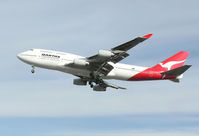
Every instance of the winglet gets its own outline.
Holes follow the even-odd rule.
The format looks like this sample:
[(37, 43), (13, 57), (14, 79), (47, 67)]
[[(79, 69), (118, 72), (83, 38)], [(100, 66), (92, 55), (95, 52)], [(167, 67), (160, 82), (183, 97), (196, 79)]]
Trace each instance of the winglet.
[(148, 34), (144, 36), (141, 37), (143, 38), (147, 38), (147, 39), (151, 37), (153, 34)]

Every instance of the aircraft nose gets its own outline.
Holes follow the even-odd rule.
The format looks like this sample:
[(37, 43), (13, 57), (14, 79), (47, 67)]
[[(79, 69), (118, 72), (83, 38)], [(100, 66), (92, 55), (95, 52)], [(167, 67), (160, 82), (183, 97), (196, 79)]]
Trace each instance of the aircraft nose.
[(24, 54), (26, 53), (24, 52), (17, 54), (17, 58), (23, 61), (25, 58)]
[(21, 60), (22, 58), (21, 59), (21, 54), (20, 52), (17, 56), (17, 58)]
[(32, 60), (32, 56), (34, 56), (34, 54), (33, 53), (29, 51), (27, 51), (17, 54), (17, 58), (24, 62), (31, 62)]

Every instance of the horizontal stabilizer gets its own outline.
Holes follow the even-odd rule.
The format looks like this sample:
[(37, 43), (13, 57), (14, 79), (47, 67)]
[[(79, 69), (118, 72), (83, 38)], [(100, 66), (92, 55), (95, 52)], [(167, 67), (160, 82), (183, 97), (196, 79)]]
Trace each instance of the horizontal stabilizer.
[(185, 65), (180, 67), (164, 72), (160, 73), (163, 75), (173, 76), (177, 76), (182, 74), (188, 69), (192, 66), (190, 65)]
[(170, 81), (172, 81), (176, 83), (179, 83), (181, 81), (178, 79), (170, 79)]

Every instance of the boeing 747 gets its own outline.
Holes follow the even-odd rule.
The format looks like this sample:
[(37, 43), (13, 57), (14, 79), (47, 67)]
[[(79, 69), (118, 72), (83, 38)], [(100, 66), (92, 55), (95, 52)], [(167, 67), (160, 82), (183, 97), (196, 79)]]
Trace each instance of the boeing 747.
[(99, 50), (97, 54), (89, 57), (85, 57), (73, 54), (49, 50), (39, 49), (31, 49), (27, 51), (21, 53), (17, 55), (19, 59), (28, 64), (31, 65), (32, 69), (31, 72), (34, 73), (35, 71), (35, 67), (45, 68), (46, 69), (57, 70), (62, 72), (71, 74), (79, 78), (73, 80), (74, 85), (85, 85), (89, 84), (91, 88), (95, 91), (106, 91), (107, 87), (118, 89), (126, 89), (125, 87), (121, 87), (110, 83), (103, 79), (112, 79), (130, 81), (135, 81), (158, 80), (170, 80), (175, 82), (179, 82), (182, 77), (184, 72), (192, 66), (190, 65), (184, 65), (185, 61), (189, 54), (189, 52), (181, 51), (167, 59), (156, 65), (152, 67), (144, 67), (132, 65), (117, 63), (130, 55), (126, 52), (130, 49), (134, 47), (140, 43), (146, 40), (152, 36), (152, 33), (144, 36), (136, 38), (126, 43), (120, 45), (109, 50)]

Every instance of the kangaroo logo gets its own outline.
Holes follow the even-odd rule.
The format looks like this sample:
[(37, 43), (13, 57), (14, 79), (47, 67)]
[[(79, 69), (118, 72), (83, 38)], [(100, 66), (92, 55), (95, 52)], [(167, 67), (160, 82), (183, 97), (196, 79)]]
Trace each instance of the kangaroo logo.
[(178, 64), (185, 62), (185, 60), (181, 60), (183, 61), (170, 61), (164, 64), (162, 63), (160, 63), (161, 66), (168, 69), (169, 71), (173, 65)]

